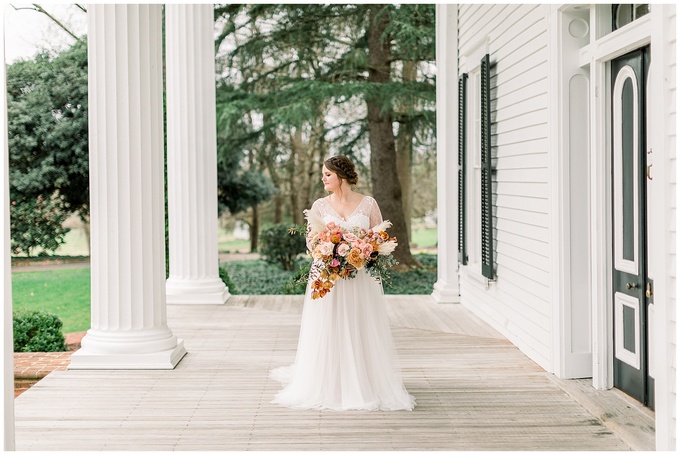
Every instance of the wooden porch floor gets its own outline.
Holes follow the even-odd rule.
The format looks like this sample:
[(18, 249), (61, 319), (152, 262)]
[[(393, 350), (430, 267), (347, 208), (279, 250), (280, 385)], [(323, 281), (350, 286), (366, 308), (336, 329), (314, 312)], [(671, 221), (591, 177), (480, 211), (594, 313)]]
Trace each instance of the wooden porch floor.
[(546, 373), (496, 332), (460, 305), (436, 305), (429, 296), (388, 296), (390, 316), (408, 390), (417, 398), (415, 411), (387, 412), (353, 412), (295, 411), (269, 403), (281, 385), (267, 377), (270, 368), (288, 364), (294, 359), (302, 300), (301, 296), (233, 296), (225, 306), (168, 306), (168, 323), (177, 336), (184, 339), (188, 354), (173, 371), (76, 371), (54, 372), (16, 399), (16, 445), (18, 450), (630, 450), (628, 446), (548, 378)]

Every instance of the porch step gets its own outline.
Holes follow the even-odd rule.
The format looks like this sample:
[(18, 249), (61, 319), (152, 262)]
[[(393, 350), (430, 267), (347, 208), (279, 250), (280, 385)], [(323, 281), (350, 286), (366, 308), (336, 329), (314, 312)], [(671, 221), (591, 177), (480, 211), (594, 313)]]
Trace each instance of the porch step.
[(550, 379), (591, 414), (602, 422), (606, 427), (620, 438), (634, 450), (643, 451), (655, 451), (655, 412), (616, 389), (604, 390), (598, 390), (592, 387), (592, 378), (563, 380), (551, 374), (546, 374)]

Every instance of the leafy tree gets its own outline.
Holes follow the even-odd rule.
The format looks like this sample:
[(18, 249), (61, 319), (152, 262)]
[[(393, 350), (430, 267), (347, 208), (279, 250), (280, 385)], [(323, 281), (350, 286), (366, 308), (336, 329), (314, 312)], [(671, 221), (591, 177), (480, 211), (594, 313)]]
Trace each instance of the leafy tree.
[(25, 196), (11, 202), (11, 216), (10, 227), (12, 236), (11, 241), (12, 252), (16, 254), (23, 253), (30, 257), (37, 247), (45, 251), (55, 251), (63, 242), (63, 237), (69, 230), (62, 226), (66, 218), (62, 199), (55, 197), (47, 199), (40, 195), (35, 198), (25, 197)]
[[(380, 204), (384, 216), (394, 223), (392, 233), (402, 240), (394, 255), (405, 266), (416, 265), (408, 247), (408, 231), (403, 201), (404, 190), (399, 180), (396, 129), (400, 135), (402, 176), (410, 176), (410, 161), (414, 143), (432, 147), (435, 126), (434, 43), (434, 5), (230, 5), (216, 7), (217, 24), (223, 28), (216, 41), (221, 79), (218, 84), (218, 123), (230, 142), (230, 149), (244, 150), (257, 142), (256, 157), (267, 171), (280, 192), (292, 192), (290, 206), (294, 213), (300, 211), (296, 206), (296, 193), (306, 198), (321, 192), (316, 174), (326, 153), (343, 153), (361, 160), (369, 148), (372, 192)], [(298, 162), (301, 150), (308, 151), (304, 161)], [(319, 154), (309, 153), (310, 150), (321, 150)], [(276, 177), (287, 173), (287, 179)], [(307, 207), (311, 200), (302, 200)]]
[(77, 212), (84, 222), (88, 222), (89, 200), (87, 98), (87, 45), (81, 41), (55, 57), (45, 52), (30, 60), (19, 61), (9, 66), (7, 71), (8, 115), (12, 241), (14, 251), (28, 253), (37, 246), (51, 252), (58, 247), (67, 231), (61, 228), (60, 224), (70, 212)]

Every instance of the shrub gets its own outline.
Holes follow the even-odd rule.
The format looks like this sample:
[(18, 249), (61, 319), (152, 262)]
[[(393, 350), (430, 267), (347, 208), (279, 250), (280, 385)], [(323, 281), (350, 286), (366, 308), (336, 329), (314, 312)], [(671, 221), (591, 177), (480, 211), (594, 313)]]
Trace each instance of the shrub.
[(231, 279), (227, 270), (224, 266), (220, 266), (222, 267), (219, 267), (219, 276), (223, 282), (224, 282), (228, 289), (230, 294), (238, 294), (237, 289), (235, 285)]
[(437, 280), (437, 256), (428, 254), (413, 255), (424, 268), (392, 273), (390, 282), (384, 284), (384, 290), (385, 294), (432, 294), (435, 281)]
[[(260, 260), (251, 260), (227, 262), (222, 265), (228, 275), (239, 286), (232, 288), (230, 285), (230, 293), (234, 295), (240, 294), (253, 295), (270, 295), (291, 294), (299, 295), (304, 294), (306, 287), (306, 280), (299, 281), (309, 270), (311, 263), (310, 258), (306, 257), (296, 260), (298, 271), (296, 272), (282, 270), (278, 265), (270, 264)], [(392, 272), (390, 282), (384, 283), (384, 294), (430, 294), (437, 279), (437, 255), (420, 254), (414, 256), (425, 267), (421, 269), (414, 269), (403, 272)]]
[(260, 242), (259, 251), (265, 260), (270, 263), (278, 263), (283, 270), (290, 271), (294, 270), (297, 256), (306, 251), (306, 244), (305, 239), (302, 235), (289, 233), (289, 228), (294, 227), (284, 223), (280, 223), (263, 228), (259, 235)]
[(283, 294), (294, 295), (304, 295), (306, 290), (307, 284), (307, 278), (309, 274), (312, 262), (308, 259), (298, 270), (289, 281), (283, 283), (282, 290)]
[(282, 284), (290, 280), (294, 273), (290, 271), (283, 270), (277, 265), (268, 263), (261, 260), (244, 260), (224, 263), (223, 267), (227, 272), (233, 283), (238, 283), (234, 289), (230, 288), (230, 293), (234, 295), (244, 294), (251, 295), (276, 295), (281, 294)]
[(14, 352), (58, 352), (67, 351), (64, 335), (61, 333), (62, 321), (55, 314), (38, 311), (27, 311), (25, 312), (15, 313), (13, 317), (14, 341)]

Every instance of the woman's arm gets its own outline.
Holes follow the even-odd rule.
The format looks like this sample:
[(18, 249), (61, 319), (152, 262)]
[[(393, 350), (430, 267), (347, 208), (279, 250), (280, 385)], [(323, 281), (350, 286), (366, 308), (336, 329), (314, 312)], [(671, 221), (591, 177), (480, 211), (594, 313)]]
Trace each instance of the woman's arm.
[(372, 205), (369, 218), (369, 224), (371, 228), (372, 228), (383, 222), (382, 214), (378, 205), (376, 201), (372, 197)]

